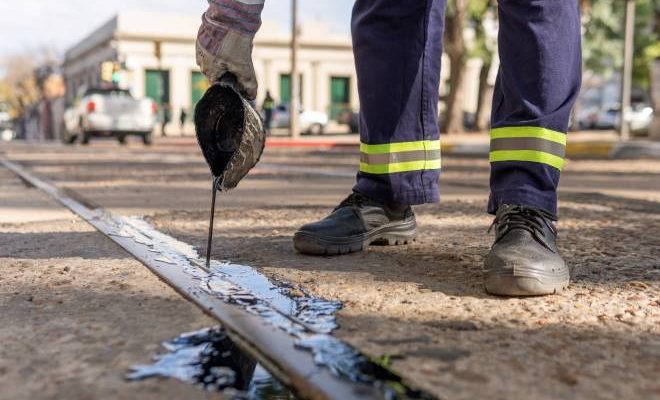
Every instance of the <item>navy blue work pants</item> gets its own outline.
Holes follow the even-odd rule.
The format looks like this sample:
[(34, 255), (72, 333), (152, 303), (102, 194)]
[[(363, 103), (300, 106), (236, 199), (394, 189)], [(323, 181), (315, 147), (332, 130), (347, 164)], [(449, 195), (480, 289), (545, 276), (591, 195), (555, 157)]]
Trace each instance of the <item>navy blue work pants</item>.
[[(410, 204), (430, 203), (439, 201), (440, 150), (438, 120), (438, 97), (446, 0), (357, 0), (353, 10), (352, 30), (361, 106), (360, 122), (361, 150), (360, 170), (354, 190), (377, 200)], [(556, 214), (556, 192), (563, 163), (570, 110), (578, 94), (581, 80), (581, 55), (579, 9), (576, 0), (499, 0), (499, 43), (500, 67), (495, 88), (491, 125), (491, 193), (488, 209), (492, 214), (502, 204), (525, 204)]]

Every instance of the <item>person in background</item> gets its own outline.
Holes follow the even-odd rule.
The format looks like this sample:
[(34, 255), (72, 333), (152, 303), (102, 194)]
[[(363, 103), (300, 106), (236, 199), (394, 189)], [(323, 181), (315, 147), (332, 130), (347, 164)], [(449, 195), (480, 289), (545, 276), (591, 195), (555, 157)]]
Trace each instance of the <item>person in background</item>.
[(161, 128), (162, 136), (165, 137), (167, 136), (166, 129), (167, 125), (170, 123), (171, 119), (171, 108), (170, 104), (166, 102), (167, 103), (163, 103), (162, 109), (162, 113)]
[[(498, 0), (500, 66), (494, 91), (490, 139), (490, 198), (486, 211), (494, 215), (494, 242), (484, 261), (484, 286), (488, 293), (507, 296), (547, 295), (562, 291), (569, 283), (569, 270), (556, 245), (557, 191), (566, 148), (566, 136), (571, 109), (579, 93), (582, 75), (580, 14), (577, 0)], [(353, 7), (352, 33), (360, 103), (360, 160), (356, 183), (350, 195), (324, 219), (303, 226), (294, 234), (293, 245), (300, 253), (315, 255), (337, 255), (363, 250), (372, 243), (405, 244), (417, 237), (417, 225), (412, 205), (438, 202), (441, 161), (438, 121), (439, 90), (446, 0), (356, 0)], [(257, 84), (251, 56), (253, 38), (260, 26), (264, 0), (212, 0), (203, 18), (197, 41), (197, 61), (207, 78), (213, 83), (228, 71), (236, 76), (242, 93), (248, 99), (256, 98)]]
[(187, 116), (188, 116), (186, 108), (182, 108), (180, 112), (179, 119), (181, 136), (184, 136), (185, 132), (185, 125), (187, 120)]
[(262, 104), (262, 109), (264, 113), (264, 126), (267, 134), (270, 134), (271, 126), (272, 124), (273, 112), (275, 104), (274, 100), (269, 91), (267, 91), (264, 100)]

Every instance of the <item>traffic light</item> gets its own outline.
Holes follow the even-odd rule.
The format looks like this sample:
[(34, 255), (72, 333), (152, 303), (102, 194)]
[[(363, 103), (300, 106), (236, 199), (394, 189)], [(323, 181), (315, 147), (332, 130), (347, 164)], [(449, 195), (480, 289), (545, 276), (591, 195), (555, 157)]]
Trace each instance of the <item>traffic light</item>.
[(121, 67), (120, 63), (115, 62), (113, 65), (112, 79), (112, 83), (117, 84), (119, 84), (121, 79)]
[(103, 62), (101, 66), (101, 80), (105, 82), (111, 82), (113, 79), (114, 67), (115, 63), (110, 61), (106, 61), (108, 62)]

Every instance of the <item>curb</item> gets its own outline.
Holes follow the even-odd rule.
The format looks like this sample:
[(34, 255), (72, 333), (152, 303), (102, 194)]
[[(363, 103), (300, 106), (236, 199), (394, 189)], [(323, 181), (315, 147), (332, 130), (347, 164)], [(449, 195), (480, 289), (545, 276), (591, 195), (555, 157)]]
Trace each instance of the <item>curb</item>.
[[(638, 140), (624, 142), (602, 141), (587, 141), (569, 142), (566, 147), (566, 158), (599, 158), (622, 159), (649, 158), (660, 159), (660, 141)], [(341, 150), (359, 151), (359, 141), (353, 141), (326, 139), (294, 139), (271, 137), (266, 140), (266, 147), (275, 148)], [(442, 142), (441, 147), (442, 154), (472, 157), (488, 157), (490, 149), (488, 143), (450, 143)], [(176, 146), (197, 145), (196, 141), (189, 139), (184, 139), (171, 143), (161, 143), (160, 146)]]
[[(344, 142), (335, 142), (324, 140), (281, 140), (277, 139), (273, 140), (269, 139), (266, 143), (267, 147), (276, 148), (306, 148), (329, 149), (348, 149), (357, 151), (359, 147), (359, 143)], [(627, 148), (628, 143), (622, 144), (610, 142), (580, 142), (576, 143), (568, 143), (566, 151), (567, 157), (609, 157), (616, 145), (625, 145), (620, 148)], [(452, 143), (441, 143), (441, 150), (444, 155), (452, 155), (474, 157), (488, 157), (490, 151), (490, 147), (489, 143), (458, 144)], [(625, 154), (630, 154), (632, 151), (626, 150)], [(637, 146), (643, 149), (645, 146)]]
[[(660, 159), (660, 142), (656, 142), (645, 140), (643, 141), (615, 142), (602, 141), (584, 142), (568, 143), (566, 147), (566, 158), (600, 158), (623, 159), (650, 158), (656, 158)], [(443, 154), (467, 156), (472, 156), (487, 157), (490, 150), (488, 144), (442, 144), (442, 150)]]
[(660, 159), (660, 142), (655, 142), (644, 140), (646, 141), (638, 141), (618, 143), (614, 146), (609, 154), (610, 158), (620, 159), (649, 158), (653, 158)]
[(350, 142), (327, 140), (317, 139), (319, 140), (305, 140), (289, 139), (267, 138), (266, 143), (266, 147), (277, 148), (314, 148), (323, 149), (344, 148), (348, 149), (353, 148), (359, 148), (359, 142)]

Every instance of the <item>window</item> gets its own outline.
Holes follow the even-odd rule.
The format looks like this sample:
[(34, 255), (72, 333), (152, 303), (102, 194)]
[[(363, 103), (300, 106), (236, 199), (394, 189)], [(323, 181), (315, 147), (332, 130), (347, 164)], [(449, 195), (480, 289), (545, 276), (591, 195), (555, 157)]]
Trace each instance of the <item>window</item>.
[(155, 101), (159, 106), (166, 103), (170, 103), (170, 75), (168, 70), (147, 70), (145, 73), (145, 95)]
[(350, 108), (350, 77), (331, 77), (330, 80), (330, 118), (335, 120), (343, 110)]

